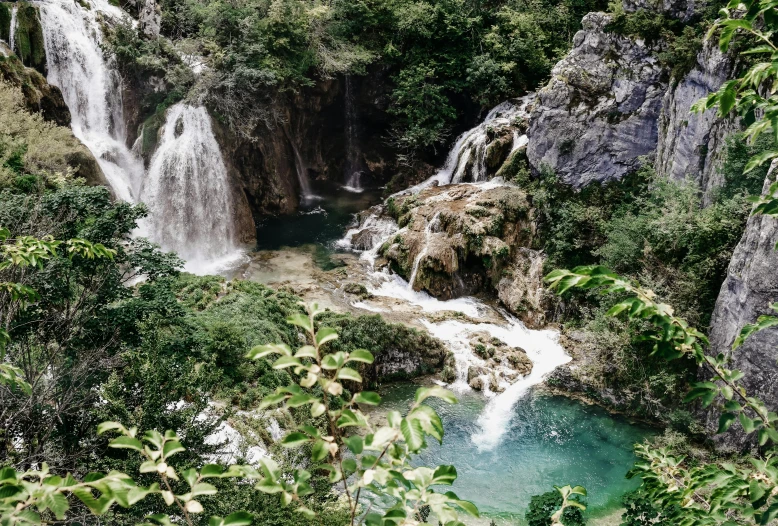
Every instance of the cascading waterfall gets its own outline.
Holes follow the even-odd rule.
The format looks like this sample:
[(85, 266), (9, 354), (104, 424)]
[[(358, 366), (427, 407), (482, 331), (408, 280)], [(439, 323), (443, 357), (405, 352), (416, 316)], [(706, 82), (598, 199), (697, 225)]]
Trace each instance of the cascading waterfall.
[(357, 108), (354, 99), (351, 76), (346, 75), (344, 83), (345, 85), (345, 121), (346, 127), (345, 131), (346, 137), (346, 184), (345, 189), (356, 192), (362, 192), (361, 180), (362, 172), (359, 160), (359, 134)]
[[(419, 308), (422, 313), (450, 311), (461, 313), (475, 321), (452, 320), (440, 321), (421, 320), (429, 332), (446, 343), (456, 361), (456, 379), (450, 387), (457, 391), (470, 390), (467, 380), (469, 366), (484, 366), (485, 362), (473, 353), (470, 343), (473, 337), (484, 332), (510, 346), (523, 348), (533, 363), (532, 373), (514, 381), (498, 380), (501, 393), (490, 393), (490, 379), (483, 375), (481, 379), (485, 395), (491, 398), (478, 420), (479, 429), (470, 437), (480, 450), (492, 450), (500, 443), (508, 429), (518, 400), (557, 367), (572, 360), (558, 343), (558, 332), (550, 330), (530, 330), (519, 320), (502, 310), (498, 310), (474, 298), (465, 297), (444, 301), (439, 300), (422, 291), (412, 290), (422, 260), (428, 252), (434, 233), (439, 227), (439, 212), (431, 218), (425, 228), (424, 246), (416, 256), (408, 283), (388, 269), (375, 270), (374, 265), (379, 247), (404, 230), (380, 213), (382, 209), (376, 208), (373, 213), (365, 217), (359, 226), (348, 231), (337, 246), (363, 252), (361, 258), (367, 261), (372, 269), (367, 289), (371, 295), (404, 301)], [(485, 151), (490, 139), (488, 130), (511, 129), (516, 126), (516, 119), (527, 115), (527, 106), (532, 96), (527, 96), (518, 103), (506, 102), (495, 107), (481, 124), (461, 135), (452, 149), (443, 168), (434, 177), (406, 191), (418, 191), (435, 183), (443, 185), (461, 182), (468, 168), (474, 184), (485, 186), (502, 183), (485, 182)], [(526, 144), (527, 136), (512, 129), (512, 152)], [(383, 308), (363, 300), (353, 305), (374, 312), (383, 312)]]
[(317, 198), (317, 196), (313, 194), (307, 174), (307, 170), (303, 159), (295, 142), (290, 140), (291, 147), (292, 147), (295, 159), (295, 167), (301, 192), (302, 202), (311, 201)]
[(198, 273), (225, 263), (239, 256), (234, 225), (234, 207), (225, 164), (218, 144), (213, 133), (210, 118), (205, 108), (179, 103), (168, 109), (158, 148), (154, 154), (140, 196), (149, 207), (150, 215), (147, 225), (149, 237), (160, 244), (164, 249), (174, 251), (187, 261), (187, 268)]
[[(535, 95), (528, 95), (517, 101), (505, 101), (491, 110), (482, 123), (460, 135), (448, 155), (443, 167), (432, 177), (411, 190), (417, 190), (433, 184), (444, 185), (468, 181), (473, 182), (481, 182), (486, 180), (487, 176), (486, 155), (488, 146), (494, 133), (498, 133), (502, 130), (515, 127), (517, 119), (528, 117), (527, 106)], [(511, 153), (527, 143), (527, 136), (514, 130)]]
[[(502, 310), (497, 310), (476, 298), (466, 297), (441, 301), (422, 291), (415, 291), (412, 287), (420, 260), (428, 247), (423, 248), (414, 264), (415, 268), (409, 282), (387, 269), (375, 270), (374, 264), (378, 248), (402, 230), (396, 224), (388, 225), (387, 219), (371, 214), (356, 228), (350, 230), (337, 246), (357, 250), (353, 242), (357, 236), (363, 241), (366, 229), (375, 234), (368, 237), (373, 246), (361, 246), (363, 259), (370, 265), (369, 282), (364, 285), (372, 296), (396, 299), (417, 307), (422, 313), (459, 312), (474, 321), (448, 320), (437, 322), (421, 319), (429, 333), (443, 341), (455, 357), (456, 379), (449, 387), (458, 392), (470, 391), (467, 379), (469, 366), (484, 366), (485, 362), (473, 353), (471, 341), (475, 335), (486, 333), (510, 346), (524, 348), (534, 367), (530, 374), (513, 382), (502, 380), (499, 385), (503, 392), (496, 394), (491, 392), (488, 375), (481, 375), (484, 394), (491, 398), (478, 420), (479, 429), (471, 437), (480, 450), (491, 450), (498, 446), (508, 430), (514, 414), (514, 407), (519, 399), (557, 367), (572, 360), (558, 343), (558, 332), (551, 330), (530, 330), (519, 320)], [(385, 312), (385, 309), (366, 300), (352, 303), (356, 307), (375, 312)], [(436, 214), (430, 221), (425, 230), (433, 232), (438, 218)], [(431, 242), (428, 234), (426, 243)]]
[(121, 79), (117, 72), (106, 60), (101, 46), (102, 38), (98, 16), (103, 16), (115, 20), (127, 20), (127, 15), (104, 0), (89, 0), (89, 10), (70, 0), (47, 0), (39, 4), (42, 22), (48, 70), (48, 82), (59, 87), (72, 115), (72, 128), (75, 136), (83, 142), (96, 158), (113, 191), (119, 199), (136, 202), (144, 171), (142, 161), (127, 148), (121, 95)]

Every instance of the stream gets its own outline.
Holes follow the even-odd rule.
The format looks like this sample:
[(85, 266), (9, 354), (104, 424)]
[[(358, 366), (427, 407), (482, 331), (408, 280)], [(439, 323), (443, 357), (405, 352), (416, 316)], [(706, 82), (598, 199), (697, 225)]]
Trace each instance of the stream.
[[(362, 165), (354, 151), (359, 148), (359, 126), (349, 124), (345, 132), (349, 152), (343, 186), (308, 180), (305, 161), (293, 142), (302, 206), (295, 214), (258, 221), (256, 252), (246, 255), (236, 240), (234, 194), (209, 113), (203, 106), (182, 101), (168, 109), (155, 153), (146, 168), (136, 149), (129, 147), (118, 72), (115, 63), (104, 56), (99, 20), (134, 22), (122, 10), (105, 0), (44, 0), (39, 4), (48, 64), (48, 82), (59, 87), (72, 115), (72, 132), (92, 151), (116, 197), (132, 203), (145, 202), (151, 214), (135, 234), (147, 236), (165, 249), (178, 252), (187, 262), (186, 270), (199, 274), (214, 273), (288, 287), (308, 300), (357, 314), (381, 313), (388, 321), (405, 323), (438, 337), (453, 353), (456, 365), (449, 386), (462, 401), (459, 405), (439, 407), (446, 431), (445, 446), (432, 445), (417, 461), (427, 465), (454, 464), (460, 473), (453, 490), (499, 522), (520, 523), (531, 496), (552, 490), (553, 485), (585, 485), (589, 498), (591, 524), (610, 524), (617, 520), (620, 495), (637, 484), (623, 477), (634, 462), (632, 445), (652, 435), (652, 431), (564, 397), (544, 395), (536, 388), (553, 369), (570, 361), (553, 330), (531, 330), (490, 300), (464, 297), (443, 302), (414, 288), (401, 277), (376, 266), (378, 247), (401, 229), (391, 220), (373, 215), (362, 218), (362, 229), (370, 225), (369, 242), (355, 243), (354, 215), (381, 201), (382, 191), (362, 184)], [(501, 180), (488, 181), (487, 147), (495, 133), (510, 131), (506, 145), (511, 153), (526, 144), (527, 137), (514, 129), (517, 121), (526, 118), (529, 97), (504, 102), (489, 112), (482, 123), (458, 137), (443, 166), (429, 180), (405, 191), (455, 183), (502, 186)], [(532, 363), (532, 371), (522, 376), (503, 363), (489, 365), (473, 353), (473, 339), (485, 338), (493, 345), (521, 348)], [(412, 396), (415, 384), (397, 384), (383, 390), (387, 406), (403, 408)], [(343, 292), (344, 283), (362, 283), (371, 295), (360, 300)], [(345, 108), (348, 122), (356, 121), (356, 108)], [(427, 237), (432, 236), (436, 221), (433, 217), (427, 226)], [(471, 389), (475, 379), (482, 392)], [(413, 266), (418, 270), (421, 254)]]
[[(571, 360), (558, 343), (556, 330), (530, 330), (498, 306), (469, 297), (443, 301), (411, 288), (407, 281), (385, 269), (375, 268), (377, 246), (397, 231), (396, 225), (381, 225), (386, 230), (374, 240), (374, 250), (356, 251), (350, 248), (349, 237), (340, 238), (352, 221), (352, 214), (366, 209), (378, 199), (378, 193), (369, 189), (359, 194), (332, 187), (321, 202), (311, 204), (290, 217), (269, 219), (257, 228), (258, 257), (264, 258), (271, 254), (282, 262), (275, 273), (249, 272), (242, 276), (275, 285), (288, 284), (295, 288), (308, 286), (316, 300), (356, 314), (381, 313), (386, 319), (411, 324), (440, 338), (456, 357), (457, 379), (447, 386), (461, 399), (459, 405), (434, 404), (441, 415), (446, 432), (442, 448), (435, 442), (415, 460), (421, 465), (454, 464), (460, 475), (452, 489), (461, 497), (473, 501), (489, 520), (502, 524), (521, 524), (531, 497), (552, 490), (554, 485), (582, 485), (587, 487), (590, 524), (619, 524), (620, 496), (639, 484), (624, 477), (634, 462), (633, 445), (653, 436), (655, 431), (602, 410), (562, 396), (552, 396), (535, 388), (556, 367)], [(513, 381), (500, 381), (503, 392), (492, 392), (487, 386), (480, 394), (467, 386), (468, 367), (485, 363), (471, 352), (470, 339), (475, 335), (485, 333), (513, 347), (522, 347), (534, 364), (531, 374)], [(418, 385), (402, 382), (382, 389), (384, 404), (381, 409), (406, 409)], [(345, 297), (336, 282), (362, 282), (374, 297), (364, 300)], [(311, 278), (290, 278), (290, 266), (301, 259), (309, 259), (308, 268), (315, 268)], [(342, 260), (345, 270), (335, 283), (324, 284), (315, 276), (332, 275), (330, 262)]]

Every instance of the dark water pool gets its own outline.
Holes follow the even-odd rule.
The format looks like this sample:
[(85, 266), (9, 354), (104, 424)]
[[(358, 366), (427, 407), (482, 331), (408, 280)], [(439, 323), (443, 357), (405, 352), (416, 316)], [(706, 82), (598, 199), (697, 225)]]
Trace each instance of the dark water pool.
[(332, 242), (342, 237), (355, 214), (380, 202), (381, 189), (375, 188), (367, 189), (361, 193), (350, 192), (338, 186), (321, 186), (315, 190), (319, 198), (304, 203), (295, 214), (264, 218), (257, 226), (257, 250), (275, 250), (285, 247), (297, 247), (305, 245), (316, 245), (330, 249)]

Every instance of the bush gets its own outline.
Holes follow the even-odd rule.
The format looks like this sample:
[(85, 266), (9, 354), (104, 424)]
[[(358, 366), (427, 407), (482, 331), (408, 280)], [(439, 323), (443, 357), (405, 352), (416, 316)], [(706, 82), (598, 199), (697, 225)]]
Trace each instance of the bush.
[[(552, 526), (551, 515), (562, 506), (563, 499), (558, 491), (552, 491), (537, 495), (532, 497), (527, 511), (525, 516), (528, 526)], [(561, 520), (564, 526), (582, 526), (586, 524), (582, 510), (575, 507), (569, 507), (564, 510)]]

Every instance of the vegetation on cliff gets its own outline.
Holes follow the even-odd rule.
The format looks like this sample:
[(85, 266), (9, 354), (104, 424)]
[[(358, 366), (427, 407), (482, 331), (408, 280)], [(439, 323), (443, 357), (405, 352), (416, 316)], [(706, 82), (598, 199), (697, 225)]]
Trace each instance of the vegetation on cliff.
[[(438, 148), (461, 118), (481, 106), (491, 106), (504, 99), (534, 88), (547, 77), (553, 65), (567, 50), (584, 14), (605, 6), (595, 0), (579, 1), (564, 0), (483, 2), (479, 0), (372, 0), (364, 2), (337, 0), (326, 5), (306, 0), (254, 0), (238, 4), (213, 0), (167, 0), (159, 3), (162, 11), (162, 38), (148, 41), (141, 28), (119, 27), (110, 39), (126, 75), (165, 78), (168, 96), (175, 98), (191, 93), (202, 98), (234, 128), (250, 134), (260, 122), (275, 122), (273, 103), (286, 94), (330, 75), (368, 75), (380, 70), (388, 72), (391, 116), (395, 142), (407, 153)], [(203, 72), (197, 80), (172, 50), (176, 49), (196, 62)]]

